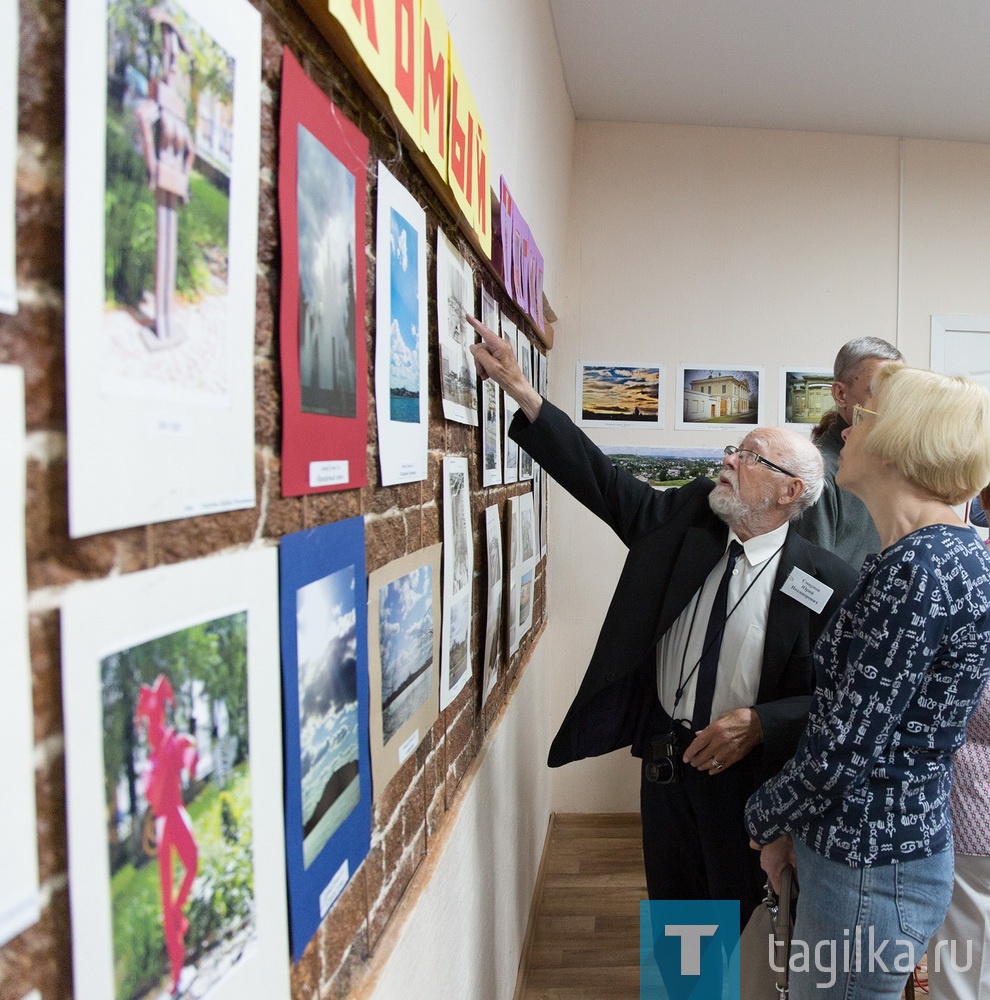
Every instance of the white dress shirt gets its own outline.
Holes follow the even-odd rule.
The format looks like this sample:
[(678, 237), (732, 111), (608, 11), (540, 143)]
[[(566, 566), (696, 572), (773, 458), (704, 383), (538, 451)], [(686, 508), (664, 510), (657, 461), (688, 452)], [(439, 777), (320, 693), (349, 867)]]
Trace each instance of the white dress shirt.
[[(782, 548), (790, 526), (786, 524), (743, 542), (730, 528), (725, 553), (709, 574), (706, 581), (658, 643), (657, 652), (657, 674), (658, 696), (665, 711), (675, 719), (690, 722), (693, 715), (698, 672), (696, 666), (701, 658), (712, 605), (727, 562), (728, 543), (736, 539), (743, 547), (744, 553), (737, 559), (729, 584), (727, 602), (728, 615), (720, 651), (711, 720), (730, 710), (751, 706), (755, 703), (760, 683), (768, 608)], [(681, 699), (676, 701), (678, 685), (683, 684)]]

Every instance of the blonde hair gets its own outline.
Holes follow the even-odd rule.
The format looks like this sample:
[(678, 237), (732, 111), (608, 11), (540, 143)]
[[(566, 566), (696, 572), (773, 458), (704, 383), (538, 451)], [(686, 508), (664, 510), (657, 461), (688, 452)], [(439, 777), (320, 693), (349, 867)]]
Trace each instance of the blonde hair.
[(878, 413), (863, 446), (866, 451), (890, 462), (909, 483), (950, 504), (958, 504), (972, 497), (990, 481), (990, 392), (970, 379), (899, 365), (882, 365), (874, 376), (869, 407)]

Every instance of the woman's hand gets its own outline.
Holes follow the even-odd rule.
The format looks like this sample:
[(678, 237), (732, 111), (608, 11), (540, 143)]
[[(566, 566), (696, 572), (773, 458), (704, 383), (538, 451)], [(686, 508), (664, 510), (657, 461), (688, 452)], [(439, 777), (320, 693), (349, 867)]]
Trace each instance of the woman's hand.
[(784, 867), (789, 864), (796, 868), (796, 861), (791, 834), (785, 834), (768, 844), (762, 846), (751, 840), (749, 845), (754, 849), (760, 851), (760, 863), (763, 870), (768, 876), (772, 887), (779, 895), (780, 889), (780, 876)]

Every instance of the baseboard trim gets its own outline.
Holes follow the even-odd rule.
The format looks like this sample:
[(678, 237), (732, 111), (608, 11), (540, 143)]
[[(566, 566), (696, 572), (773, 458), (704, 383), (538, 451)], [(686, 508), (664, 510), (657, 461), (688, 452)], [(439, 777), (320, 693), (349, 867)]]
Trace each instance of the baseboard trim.
[(556, 814), (550, 813), (548, 824), (529, 913), (526, 932), (520, 957), (514, 996), (514, 1000), (522, 1000), (526, 992), (530, 958), (536, 934), (539, 913), (546, 876), (546, 870), (549, 853), (549, 848), (554, 829)]

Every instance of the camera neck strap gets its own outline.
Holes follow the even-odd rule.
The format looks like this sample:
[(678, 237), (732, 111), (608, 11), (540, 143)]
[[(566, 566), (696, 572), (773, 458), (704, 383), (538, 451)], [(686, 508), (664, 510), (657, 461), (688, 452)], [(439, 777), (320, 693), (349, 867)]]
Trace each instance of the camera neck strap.
[(685, 677), (686, 658), (692, 635), (703, 590), (708, 578), (697, 593), (686, 638), (683, 644), (674, 703), (670, 715), (673, 722), (684, 722), (690, 720), (677, 720), (676, 715), (677, 708), (683, 695), (685, 686), (697, 672), (702, 661), (712, 646), (721, 640), (726, 624), (769, 566), (779, 554), (786, 543), (782, 543), (765, 561), (753, 579), (727, 612), (721, 626), (712, 636)]

